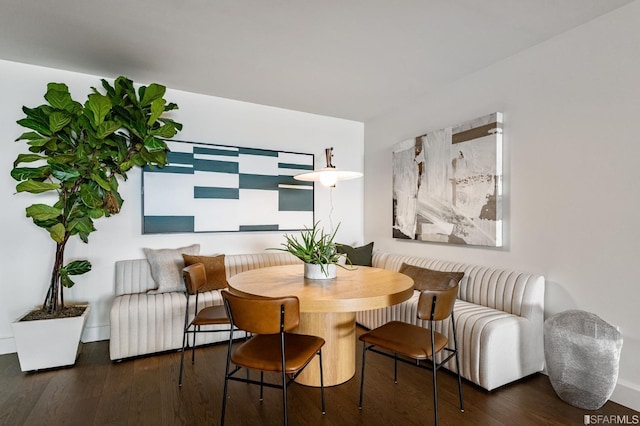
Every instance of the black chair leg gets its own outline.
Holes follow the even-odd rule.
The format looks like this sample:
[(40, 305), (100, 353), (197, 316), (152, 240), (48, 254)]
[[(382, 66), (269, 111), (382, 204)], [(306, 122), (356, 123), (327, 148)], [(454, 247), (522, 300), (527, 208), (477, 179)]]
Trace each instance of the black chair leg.
[(286, 426), (288, 425), (287, 401), (287, 377), (286, 373), (283, 367), (282, 378), (282, 386), (283, 410), (284, 420), (283, 424)]
[[(227, 398), (228, 390), (228, 385), (230, 366), (231, 355), (232, 345), (232, 338), (229, 338), (228, 349), (225, 372), (225, 379), (223, 393), (223, 401), (221, 413), (221, 426), (224, 426), (226, 407)], [(231, 329), (230, 333), (230, 337), (234, 336), (233, 335), (233, 331)]]
[(430, 324), (431, 332), (431, 345), (432, 353), (431, 351), (432, 365), (432, 374), (433, 378), (432, 380), (433, 388), (434, 410), (434, 422), (435, 426), (438, 426), (438, 408), (437, 385), (437, 370), (438, 366), (435, 359), (435, 347), (434, 338), (433, 323)]
[(193, 365), (195, 362), (195, 355), (196, 339), (197, 333), (200, 332), (200, 326), (196, 326), (198, 327), (194, 328), (192, 346), (192, 358), (191, 360)]
[(456, 368), (458, 378), (459, 398), (460, 404), (460, 408), (461, 412), (464, 412), (463, 398), (461, 378), (460, 374), (459, 353), (457, 347), (457, 342), (455, 322), (453, 315), (452, 316), (452, 323), (453, 337), (455, 354)]
[(366, 346), (366, 342), (363, 342), (363, 348), (362, 365), (361, 378), (360, 391), (359, 404), (358, 408), (361, 410), (362, 409), (363, 401), (363, 392), (364, 382), (365, 364), (367, 348)]
[(264, 385), (263, 387), (264, 379), (264, 373), (262, 370), (260, 373), (260, 395), (259, 400), (262, 401), (263, 401), (263, 391)]
[(398, 383), (397, 376), (397, 366), (398, 360), (397, 353), (394, 353), (394, 383), (396, 384)]
[(182, 385), (183, 370), (184, 364), (184, 354), (186, 342), (186, 338), (187, 334), (185, 331), (183, 334), (183, 340), (181, 354), (181, 359), (179, 373), (179, 387), (183, 386)]
[(322, 412), (323, 416), (326, 413), (325, 408), (325, 398), (324, 391), (323, 372), (322, 353), (321, 349), (318, 353), (319, 357), (320, 371), (321, 393)]

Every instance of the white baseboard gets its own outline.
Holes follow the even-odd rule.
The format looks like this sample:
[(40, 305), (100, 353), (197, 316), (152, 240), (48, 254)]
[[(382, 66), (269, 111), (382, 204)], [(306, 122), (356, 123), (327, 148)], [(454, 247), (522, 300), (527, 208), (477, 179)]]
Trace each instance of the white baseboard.
[(85, 343), (88, 342), (92, 342), (106, 340), (110, 339), (110, 325), (104, 325), (102, 326), (88, 326), (84, 329), (81, 340)]
[(12, 337), (0, 338), (0, 354), (3, 354), (16, 353), (16, 347), (14, 338), (11, 336)]
[(610, 400), (619, 404), (630, 408), (637, 411), (640, 411), (640, 388), (638, 385), (622, 380), (618, 380), (616, 387), (610, 399)]

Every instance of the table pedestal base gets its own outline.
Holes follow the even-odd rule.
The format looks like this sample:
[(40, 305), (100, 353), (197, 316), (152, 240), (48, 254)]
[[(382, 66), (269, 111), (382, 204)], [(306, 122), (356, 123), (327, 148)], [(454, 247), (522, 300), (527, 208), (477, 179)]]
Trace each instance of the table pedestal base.
[[(294, 332), (302, 334), (314, 335), (323, 337), (326, 342), (322, 349), (324, 386), (332, 386), (341, 384), (352, 378), (355, 374), (356, 338), (356, 312), (324, 313), (306, 313), (300, 312), (300, 325)], [(310, 386), (320, 386), (320, 371), (317, 356), (311, 362), (296, 379), (297, 383)]]

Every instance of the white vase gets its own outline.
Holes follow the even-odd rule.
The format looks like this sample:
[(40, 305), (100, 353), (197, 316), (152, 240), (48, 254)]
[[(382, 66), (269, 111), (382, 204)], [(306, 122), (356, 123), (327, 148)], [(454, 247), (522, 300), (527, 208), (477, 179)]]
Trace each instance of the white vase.
[(12, 325), (20, 366), (23, 372), (48, 368), (67, 366), (74, 364), (80, 351), (80, 338), (90, 310), (88, 305), (83, 314), (77, 317), (27, 321), (15, 320)]
[(335, 264), (323, 264), (325, 265), (305, 263), (304, 276), (305, 278), (312, 279), (323, 280), (335, 278), (337, 274), (337, 268)]

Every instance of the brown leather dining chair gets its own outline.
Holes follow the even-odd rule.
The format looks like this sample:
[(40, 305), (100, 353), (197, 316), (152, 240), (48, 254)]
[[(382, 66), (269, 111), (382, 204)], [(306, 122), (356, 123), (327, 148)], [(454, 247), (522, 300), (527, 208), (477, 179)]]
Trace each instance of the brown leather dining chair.
[[(287, 405), (287, 388), (311, 361), (317, 354), (319, 358), (322, 413), (325, 414), (325, 405), (321, 347), (326, 343), (321, 337), (290, 333), (299, 323), (300, 315), (298, 298), (294, 296), (274, 298), (242, 295), (223, 290), (222, 294), (231, 324), (230, 330), (239, 329), (253, 335), (249, 339), (234, 346), (232, 339), (229, 340), (221, 417), (221, 424), (224, 424), (229, 380), (260, 385), (260, 400), (263, 401), (263, 386), (282, 389), (283, 419), (284, 424), (288, 424)], [(235, 375), (242, 368), (260, 370), (260, 381), (242, 378)], [(281, 373), (281, 384), (264, 382), (264, 371)], [(234, 368), (230, 369), (233, 362)]]
[[(434, 410), (435, 425), (438, 425), (437, 370), (455, 356), (459, 395), (460, 411), (464, 411), (454, 314), (453, 310), (458, 290), (458, 282), (450, 281), (453, 285), (448, 289), (426, 290), (422, 291), (419, 297), (417, 312), (418, 319), (429, 321), (429, 328), (398, 321), (392, 321), (361, 335), (359, 339), (363, 342), (363, 355), (359, 405), (359, 409), (362, 409), (366, 352), (370, 351), (394, 358), (394, 382), (397, 383), (397, 362), (401, 361), (416, 366), (432, 370), (432, 375)], [(434, 322), (445, 320), (450, 317), (453, 330), (453, 348), (448, 347), (448, 340), (446, 336), (434, 330)], [(441, 352), (448, 352), (447, 356), (438, 363), (435, 356)], [(420, 361), (431, 361), (426, 363)]]
[[(202, 326), (218, 325), (228, 325), (230, 322), (224, 305), (210, 306), (198, 309), (198, 297), (200, 290), (207, 282), (207, 277), (205, 267), (202, 263), (197, 263), (187, 266), (183, 270), (183, 278), (186, 289), (186, 294), (187, 298), (185, 312), (182, 347), (181, 358), (179, 373), (179, 386), (182, 386), (182, 382), (184, 362), (184, 354), (188, 335), (192, 334), (193, 338), (192, 343), (192, 365), (195, 361), (195, 357), (196, 337), (198, 333), (207, 332), (230, 332), (227, 327), (215, 329), (201, 329)], [(195, 305), (193, 317), (189, 322), (189, 315), (190, 297), (195, 296)]]

